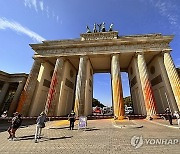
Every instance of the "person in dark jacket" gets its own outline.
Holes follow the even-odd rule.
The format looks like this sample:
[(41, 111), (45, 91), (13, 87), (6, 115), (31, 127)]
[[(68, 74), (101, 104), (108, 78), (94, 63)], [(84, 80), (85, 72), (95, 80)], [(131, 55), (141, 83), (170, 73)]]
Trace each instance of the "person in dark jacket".
[(68, 115), (68, 119), (70, 122), (70, 127), (69, 125), (71, 131), (71, 128), (73, 131), (74, 127), (75, 117), (75, 113), (72, 109), (72, 112)]
[(17, 111), (15, 114), (14, 112), (14, 117), (12, 118), (11, 125), (8, 129), (7, 132), (8, 130), (9, 135), (8, 139), (13, 140), (15, 140), (16, 139), (15, 134), (17, 130), (21, 125), (22, 121), (21, 117), (21, 113), (20, 115)]
[(168, 106), (165, 111), (166, 116), (169, 121), (170, 125), (174, 125), (172, 123), (172, 115), (170, 110)]

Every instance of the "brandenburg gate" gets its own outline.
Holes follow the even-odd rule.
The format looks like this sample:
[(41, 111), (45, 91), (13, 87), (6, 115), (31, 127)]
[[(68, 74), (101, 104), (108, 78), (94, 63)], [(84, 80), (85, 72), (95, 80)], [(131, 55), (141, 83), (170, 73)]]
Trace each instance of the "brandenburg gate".
[[(77, 116), (85, 115), (86, 116), (92, 114), (93, 81), (93, 74), (96, 73), (106, 72), (111, 74), (112, 95), (114, 116), (121, 120), (124, 115), (123, 93), (121, 77), (121, 72), (128, 72), (131, 95), (133, 102), (134, 114), (140, 114), (148, 116), (154, 116), (157, 114), (164, 113), (164, 111), (168, 106), (172, 112), (180, 110), (180, 81), (174, 64), (170, 54), (171, 50), (169, 43), (173, 40), (173, 35), (151, 34), (139, 35), (119, 36), (117, 31), (109, 30), (111, 31), (89, 32), (81, 34), (79, 39), (62, 40), (44, 41), (39, 44), (29, 44), (35, 52), (34, 57), (34, 63), (20, 98), (17, 110), (25, 116), (37, 116), (44, 110), (48, 116), (65, 116), (70, 113), (73, 108)], [(103, 96), (103, 88), (101, 91)]]

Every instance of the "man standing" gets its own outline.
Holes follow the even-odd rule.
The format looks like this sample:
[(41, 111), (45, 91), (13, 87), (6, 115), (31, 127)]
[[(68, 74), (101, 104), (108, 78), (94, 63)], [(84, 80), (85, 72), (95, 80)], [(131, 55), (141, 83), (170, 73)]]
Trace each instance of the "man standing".
[(41, 134), (42, 130), (42, 128), (46, 127), (45, 126), (46, 116), (44, 112), (42, 112), (38, 117), (36, 121), (37, 122), (35, 136), (35, 143), (37, 143), (38, 139), (40, 139)]
[(75, 117), (75, 113), (72, 109), (72, 112), (68, 115), (68, 119), (70, 122), (70, 131), (72, 129), (73, 131), (74, 127)]
[(177, 110), (176, 112), (175, 110), (174, 115), (177, 119), (177, 122), (180, 129), (180, 116)]
[(165, 113), (167, 117), (167, 118), (169, 121), (170, 125), (174, 125), (172, 123), (172, 117), (171, 112), (168, 106), (165, 111)]
[(20, 127), (22, 122), (21, 115), (21, 113), (20, 115), (17, 111), (15, 114), (14, 112), (14, 118), (12, 118), (11, 125), (8, 129), (7, 132), (8, 130), (9, 135), (8, 139), (13, 140), (16, 138), (15, 135), (16, 130)]

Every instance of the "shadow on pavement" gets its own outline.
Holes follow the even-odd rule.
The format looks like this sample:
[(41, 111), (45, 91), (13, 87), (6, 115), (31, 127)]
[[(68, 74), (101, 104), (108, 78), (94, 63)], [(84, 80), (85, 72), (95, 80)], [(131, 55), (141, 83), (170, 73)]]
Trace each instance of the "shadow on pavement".
[(72, 138), (74, 136), (64, 136), (62, 137), (54, 137), (50, 138), (42, 137), (41, 140), (37, 141), (40, 142), (45, 142), (50, 140), (54, 140), (65, 139)]
[(18, 137), (18, 140), (33, 140), (35, 135), (28, 135), (26, 136)]
[(86, 128), (85, 131), (96, 131), (101, 129), (95, 128)]
[[(61, 137), (54, 137), (50, 138), (46, 137), (41, 137), (38, 142), (43, 142), (51, 140), (55, 140), (64, 139), (71, 138), (74, 136), (65, 136)], [(36, 136), (32, 135), (27, 135), (29, 136), (25, 136), (17, 137), (15, 141), (19, 141), (30, 140), (34, 140), (34, 137)]]
[(50, 128), (48, 129), (66, 129), (70, 127), (68, 126), (64, 126), (66, 127), (62, 127)]

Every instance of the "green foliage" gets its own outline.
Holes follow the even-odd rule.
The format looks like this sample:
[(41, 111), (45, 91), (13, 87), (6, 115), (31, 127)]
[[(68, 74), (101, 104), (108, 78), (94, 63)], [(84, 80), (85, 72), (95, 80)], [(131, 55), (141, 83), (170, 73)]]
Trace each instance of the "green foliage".
[(131, 96), (128, 96), (122, 99), (124, 99), (124, 105), (131, 106), (132, 106), (132, 103)]
[(97, 106), (103, 108), (101, 107), (105, 107), (106, 106), (101, 103), (100, 102), (100, 101), (94, 98), (93, 97), (92, 107), (96, 107)]

